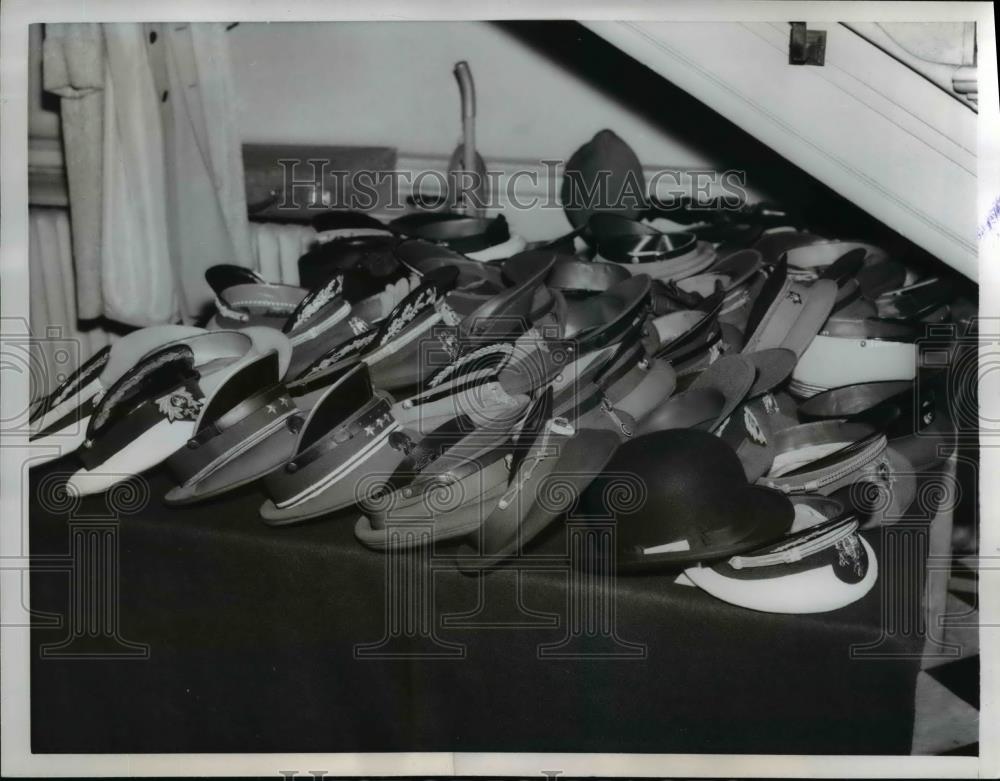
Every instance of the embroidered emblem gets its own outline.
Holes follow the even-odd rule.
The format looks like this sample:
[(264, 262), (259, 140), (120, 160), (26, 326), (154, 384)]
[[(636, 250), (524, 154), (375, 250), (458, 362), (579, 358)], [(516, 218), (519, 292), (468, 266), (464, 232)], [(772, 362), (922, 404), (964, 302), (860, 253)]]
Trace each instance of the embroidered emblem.
[(155, 401), (161, 414), (165, 416), (170, 423), (181, 420), (195, 421), (199, 412), (204, 405), (204, 399), (196, 399), (186, 388), (181, 388)]
[(442, 322), (450, 326), (457, 326), (461, 321), (461, 317), (442, 299), (437, 306), (442, 318)]
[(764, 410), (767, 415), (775, 415), (778, 411), (778, 407), (777, 402), (773, 395), (767, 392), (762, 398), (762, 402)]
[[(428, 387), (435, 387), (443, 382), (463, 366), (494, 354), (498, 356), (497, 370), (502, 362), (514, 352), (514, 345), (507, 343), (500, 344), (488, 345), (468, 353), (443, 368), (429, 380)], [(445, 350), (451, 355), (451, 351), (445, 343)], [(442, 334), (442, 344), (446, 335)]]
[(388, 438), (389, 446), (396, 450), (401, 452), (405, 455), (409, 455), (415, 446), (414, 442), (408, 435), (401, 431), (394, 431)]
[(875, 470), (878, 481), (884, 485), (891, 488), (892, 484), (895, 483), (895, 478), (892, 472), (891, 467), (888, 461), (883, 459), (877, 465)]
[(743, 414), (744, 427), (748, 435), (753, 442), (762, 446), (767, 446), (767, 439), (756, 417), (748, 407), (744, 407)]
[(302, 304), (290, 330), (296, 329), (308, 320), (331, 300), (341, 293), (343, 285), (343, 277), (338, 274), (328, 281), (325, 285), (306, 297)]
[(932, 423), (936, 419), (935, 401), (936, 401), (932, 393), (931, 397), (922, 401), (921, 404), (920, 418), (922, 426), (926, 427)]
[(349, 317), (347, 324), (355, 335), (359, 335), (367, 331), (371, 328), (370, 324), (360, 317), (356, 316)]
[(372, 329), (343, 344), (329, 353), (305, 374), (305, 378), (311, 377), (333, 365), (349, 355), (362, 352), (372, 342), (378, 334), (378, 329)]
[(802, 305), (802, 298), (800, 294), (793, 290), (789, 290), (787, 297), (789, 299), (794, 303), (798, 305)]
[[(460, 352), (460, 345), (456, 334), (449, 329), (440, 329), (437, 334), (439, 340), (443, 348), (451, 361), (455, 361), (458, 357)], [(431, 385), (437, 384), (432, 380)]]
[(96, 357), (82, 367), (76, 376), (71, 376), (61, 385), (43, 402), (42, 409), (47, 411), (59, 405), (101, 372), (108, 361), (110, 356), (110, 348), (104, 348)]
[(844, 568), (848, 568), (858, 577), (862, 577), (864, 573), (859, 540), (855, 533), (835, 543), (835, 548), (838, 555), (838, 566)]
[(94, 431), (98, 431), (105, 423), (116, 405), (124, 398), (150, 374), (157, 369), (171, 362), (190, 356), (190, 348), (181, 347), (174, 349), (166, 349), (151, 359), (147, 359), (134, 373), (109, 391), (107, 397), (103, 392), (95, 398), (94, 403), (99, 404), (91, 421), (91, 426)]
[(415, 319), (417, 315), (422, 313), (427, 307), (435, 302), (437, 295), (435, 288), (429, 288), (417, 296), (415, 300), (404, 307), (401, 313), (391, 320), (379, 343), (383, 345), (394, 337)]

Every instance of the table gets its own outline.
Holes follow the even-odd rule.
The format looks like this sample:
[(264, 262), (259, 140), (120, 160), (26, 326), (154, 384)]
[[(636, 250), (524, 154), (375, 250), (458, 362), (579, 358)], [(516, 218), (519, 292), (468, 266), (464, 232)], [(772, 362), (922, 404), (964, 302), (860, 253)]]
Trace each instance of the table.
[[(387, 572), (388, 559), (354, 541), (352, 512), (294, 528), (270, 529), (255, 517), (263, 496), (252, 487), (209, 504), (170, 510), (159, 501), (170, 485), (162, 471), (148, 475), (149, 500), (128, 495), (87, 497), (74, 508), (38, 498), (71, 467), (65, 458), (32, 472), (31, 554), (50, 565), (31, 574), (32, 609), (64, 616), (63, 626), (32, 629), (32, 751), (37, 752), (362, 752), (421, 751), (892, 754), (909, 753), (922, 637), (917, 631), (881, 630), (885, 597), (920, 602), (922, 569), (886, 576), (900, 556), (891, 534), (866, 533), (881, 559), (881, 581), (865, 599), (838, 612), (808, 616), (770, 615), (733, 607), (665, 575), (619, 576), (610, 610), (571, 612), (570, 595), (595, 593), (564, 570), (512, 570), (480, 578), (459, 573), (441, 550), (404, 559)], [(408, 583), (421, 611), (402, 610), (386, 594)], [(540, 551), (565, 550), (566, 530), (559, 525), (544, 536)], [(79, 608), (92, 603), (118, 606), (117, 611)], [(866, 656), (852, 658), (851, 648), (867, 644)], [(605, 623), (587, 631), (586, 616)]]

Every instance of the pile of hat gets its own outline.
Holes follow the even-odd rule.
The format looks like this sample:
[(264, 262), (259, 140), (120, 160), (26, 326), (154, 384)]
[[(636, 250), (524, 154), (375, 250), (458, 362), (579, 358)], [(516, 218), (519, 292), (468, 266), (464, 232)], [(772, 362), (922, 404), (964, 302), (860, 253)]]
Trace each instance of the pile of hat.
[[(318, 242), (299, 262), (301, 286), (271, 283), (250, 269), (218, 265), (205, 274), (217, 304), (205, 327), (163, 326), (134, 331), (97, 355), (31, 411), (36, 462), (73, 449), (78, 464), (67, 485), (80, 495), (103, 491), (131, 475), (163, 465), (175, 484), (163, 499), (169, 506), (209, 500), (253, 483), (261, 493), (260, 517), (272, 526), (351, 517), (358, 542), (374, 550), (450, 543), (461, 570), (483, 573), (527, 557), (543, 532), (568, 516), (612, 528), (619, 571), (662, 571), (735, 605), (775, 612), (817, 612), (843, 607), (869, 593), (878, 572), (874, 552), (861, 530), (901, 518), (916, 494), (916, 474), (944, 456), (940, 445), (951, 430), (947, 358), (933, 371), (919, 368), (918, 347), (933, 325), (939, 355), (975, 309), (959, 280), (906, 263), (869, 243), (810, 234), (781, 209), (759, 205), (727, 210), (685, 203), (667, 213), (652, 208), (589, 210), (566, 200), (571, 232), (533, 245), (512, 233), (504, 219), (435, 211), (408, 215), (386, 224), (364, 214), (334, 211), (317, 218)], [(586, 181), (588, 170), (629, 160), (616, 136), (605, 131), (572, 158), (569, 172)]]

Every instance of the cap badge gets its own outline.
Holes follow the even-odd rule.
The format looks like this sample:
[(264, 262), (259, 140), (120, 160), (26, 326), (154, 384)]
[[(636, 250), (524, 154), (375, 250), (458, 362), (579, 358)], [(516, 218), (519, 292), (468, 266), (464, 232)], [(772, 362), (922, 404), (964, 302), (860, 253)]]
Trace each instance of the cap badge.
[(439, 311), (443, 322), (447, 325), (452, 326), (456, 326), (460, 324), (461, 318), (452, 307), (448, 305), (444, 299), (441, 299), (437, 305)]
[(354, 316), (348, 319), (348, 325), (356, 336), (367, 331), (371, 328), (370, 324), (360, 317)]
[(743, 412), (743, 418), (745, 430), (752, 441), (757, 444), (763, 446), (767, 446), (767, 439), (757, 419), (748, 407), (744, 407)]
[(390, 323), (386, 332), (382, 339), (382, 344), (393, 338), (419, 314), (436, 301), (437, 293), (433, 287), (424, 291), (412, 302), (406, 305), (401, 313)]
[(199, 412), (204, 404), (204, 400), (195, 398), (187, 389), (182, 388), (156, 400), (157, 406), (161, 414), (165, 416), (170, 423), (180, 420), (195, 421)]
[(437, 335), (446, 353), (451, 361), (455, 361), (459, 356), (461, 348), (456, 335), (451, 331), (447, 329), (440, 329)]
[(856, 577), (862, 577), (864, 574), (859, 540), (856, 534), (853, 534), (839, 541), (834, 545), (838, 555), (838, 566), (842, 568), (847, 568), (851, 570)]

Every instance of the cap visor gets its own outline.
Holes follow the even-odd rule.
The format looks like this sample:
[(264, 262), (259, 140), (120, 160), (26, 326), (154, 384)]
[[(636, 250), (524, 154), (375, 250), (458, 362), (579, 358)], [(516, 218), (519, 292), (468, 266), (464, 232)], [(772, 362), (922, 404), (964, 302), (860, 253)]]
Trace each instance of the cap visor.
[(186, 444), (194, 432), (194, 423), (162, 420), (125, 447), (113, 454), (104, 462), (92, 470), (82, 469), (73, 474), (66, 483), (81, 496), (99, 493), (122, 481), (156, 466)]
[(750, 580), (727, 577), (711, 567), (691, 567), (684, 573), (698, 586), (716, 598), (737, 606), (765, 612), (792, 614), (820, 613), (840, 609), (864, 597), (872, 588), (877, 580), (878, 566), (874, 551), (862, 535), (857, 535), (867, 557), (868, 567), (863, 579), (856, 583), (846, 583), (838, 578), (829, 564), (809, 570), (781, 575), (781, 565), (769, 568), (775, 570), (775, 576)]
[(383, 476), (387, 479), (405, 456), (384, 442), (380, 447), (376, 448), (369, 457), (361, 461), (316, 495), (287, 507), (278, 507), (270, 498), (260, 508), (260, 516), (266, 524), (277, 526), (291, 524), (340, 511), (355, 504), (358, 499), (358, 486), (362, 478)]
[(281, 426), (252, 447), (216, 469), (203, 478), (187, 485), (177, 486), (168, 491), (164, 498), (165, 504), (180, 505), (209, 499), (258, 480), (286, 463), (294, 453), (297, 437), (286, 425)]

